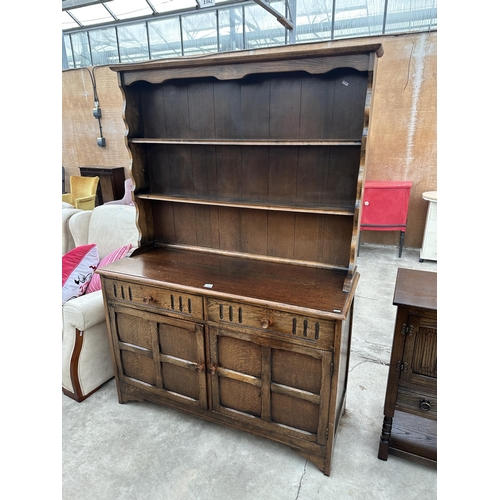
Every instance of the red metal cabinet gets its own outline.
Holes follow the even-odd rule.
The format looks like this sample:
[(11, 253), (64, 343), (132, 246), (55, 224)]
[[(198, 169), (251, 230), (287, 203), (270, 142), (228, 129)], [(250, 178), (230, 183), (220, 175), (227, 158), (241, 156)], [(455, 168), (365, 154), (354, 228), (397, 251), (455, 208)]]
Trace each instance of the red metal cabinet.
[(408, 208), (412, 181), (366, 181), (364, 191), (361, 214), (360, 233), (367, 230), (378, 231), (400, 231), (400, 238), (399, 257), (401, 257), (406, 228)]

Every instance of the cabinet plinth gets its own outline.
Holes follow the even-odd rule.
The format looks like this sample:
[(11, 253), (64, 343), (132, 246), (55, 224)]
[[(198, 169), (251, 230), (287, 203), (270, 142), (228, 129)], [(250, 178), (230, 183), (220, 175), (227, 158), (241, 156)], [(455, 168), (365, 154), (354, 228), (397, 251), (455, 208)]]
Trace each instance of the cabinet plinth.
[(398, 306), (390, 363), (384, 411), (384, 417), (378, 455), (381, 460), (387, 460), (389, 454), (401, 456), (433, 466), (437, 465), (437, 273), (399, 268), (397, 277), (394, 296), (394, 304)]
[(125, 112), (141, 242), (133, 256), (100, 269), (119, 401), (149, 400), (286, 444), (329, 475), (336, 431), (345, 407), (354, 295), (359, 277), (356, 267), (360, 196), (363, 188), (372, 91), (377, 58), (383, 54), (381, 44), (335, 49), (328, 42), (307, 46), (250, 51), (115, 67), (125, 101)]

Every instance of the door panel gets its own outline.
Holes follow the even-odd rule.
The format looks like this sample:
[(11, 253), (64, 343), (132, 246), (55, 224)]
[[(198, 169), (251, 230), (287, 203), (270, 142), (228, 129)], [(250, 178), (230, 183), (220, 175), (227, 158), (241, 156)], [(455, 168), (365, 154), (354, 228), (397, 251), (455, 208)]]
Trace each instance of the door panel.
[(139, 380), (151, 385), (155, 385), (156, 381), (155, 368), (153, 360), (143, 354), (139, 354), (123, 350), (121, 353), (121, 358), (123, 374), (126, 377)]
[(285, 433), (294, 437), (322, 444), (326, 442), (327, 415), (330, 395), (332, 352), (278, 342), (273, 345), (267, 338), (223, 328), (209, 327), (210, 349), (210, 369), (212, 389), (212, 410), (239, 419), (248, 419), (249, 423), (271, 429), (276, 432)]
[(271, 392), (271, 417), (274, 422), (294, 428), (299, 429), (315, 434), (317, 430), (319, 418), (319, 405), (294, 397), (283, 394)]
[(409, 329), (406, 335), (403, 359), (403, 369), (401, 372), (400, 386), (410, 388), (418, 386), (428, 391), (436, 392), (437, 386), (437, 320), (433, 318), (420, 317), (409, 315), (408, 322)]
[(116, 345), (118, 373), (121, 380), (134, 386), (164, 395), (169, 398), (190, 405), (207, 409), (207, 396), (203, 325), (121, 306), (115, 304), (111, 327), (116, 331)]
[(239, 339), (228, 336), (220, 336), (218, 339), (219, 347), (218, 351), (219, 365), (227, 369), (254, 376), (259, 377), (262, 372), (262, 347)]
[(281, 350), (274, 350), (271, 369), (272, 373), (272, 381), (278, 384), (293, 387), (314, 393), (319, 394), (321, 387), (321, 360), (313, 358), (308, 355)]
[(201, 399), (200, 396), (199, 378), (197, 373), (187, 368), (174, 365), (164, 362), (162, 365), (162, 376), (164, 389), (165, 389), (174, 393), (183, 395), (194, 400)]
[(262, 405), (260, 384), (254, 385), (245, 381), (238, 380), (226, 375), (219, 374), (220, 378), (219, 383), (220, 404), (224, 407), (229, 408), (251, 415), (261, 417)]
[(186, 332), (186, 330), (190, 330), (193, 324), (184, 321), (180, 322), (175, 322), (171, 321), (168, 323), (158, 323), (159, 345), (160, 353), (173, 357), (195, 361), (197, 358), (197, 344), (193, 336)]
[(118, 314), (116, 317), (118, 332), (118, 339), (122, 342), (144, 348), (151, 352), (152, 349), (152, 341), (155, 330), (154, 322), (148, 321), (141, 317), (129, 314)]

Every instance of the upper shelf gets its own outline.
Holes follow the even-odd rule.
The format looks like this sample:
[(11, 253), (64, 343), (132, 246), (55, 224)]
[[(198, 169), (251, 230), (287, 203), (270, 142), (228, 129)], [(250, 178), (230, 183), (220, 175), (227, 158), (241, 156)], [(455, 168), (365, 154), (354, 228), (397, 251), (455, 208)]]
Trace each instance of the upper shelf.
[(248, 140), (236, 139), (169, 139), (147, 138), (129, 138), (129, 143), (139, 144), (192, 145), (212, 145), (235, 146), (361, 146), (362, 140), (295, 140), (275, 139), (277, 140), (267, 139), (258, 140), (252, 139)]

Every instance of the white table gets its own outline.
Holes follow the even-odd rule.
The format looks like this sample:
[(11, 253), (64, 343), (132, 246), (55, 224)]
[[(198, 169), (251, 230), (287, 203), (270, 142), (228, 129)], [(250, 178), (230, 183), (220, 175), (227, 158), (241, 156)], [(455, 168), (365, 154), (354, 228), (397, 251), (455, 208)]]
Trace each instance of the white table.
[(429, 191), (422, 194), (423, 199), (429, 202), (426, 222), (422, 247), (420, 251), (420, 262), (427, 260), (432, 260), (437, 261), (437, 191)]

